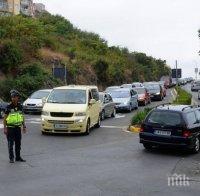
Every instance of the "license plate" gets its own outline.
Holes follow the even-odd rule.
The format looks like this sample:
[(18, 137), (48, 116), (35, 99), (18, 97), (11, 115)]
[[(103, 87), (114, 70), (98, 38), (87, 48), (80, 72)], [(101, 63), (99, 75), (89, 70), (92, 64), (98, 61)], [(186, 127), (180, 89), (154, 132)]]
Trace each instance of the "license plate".
[(156, 130), (155, 129), (154, 134), (158, 135), (167, 136), (171, 136), (171, 132), (169, 131), (164, 131)]
[(69, 127), (67, 125), (63, 124), (56, 124), (54, 125), (55, 129), (67, 129)]

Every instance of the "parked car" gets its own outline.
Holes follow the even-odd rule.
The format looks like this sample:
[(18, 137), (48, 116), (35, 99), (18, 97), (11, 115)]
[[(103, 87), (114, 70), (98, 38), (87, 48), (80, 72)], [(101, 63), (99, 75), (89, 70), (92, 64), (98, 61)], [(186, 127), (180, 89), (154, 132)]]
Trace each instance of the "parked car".
[(3, 118), (5, 113), (6, 108), (8, 104), (9, 103), (5, 102), (0, 98), (0, 118)]
[(101, 123), (101, 118), (100, 114), (101, 110), (101, 105), (99, 99), (99, 94), (97, 86), (83, 86), (69, 85), (71, 86), (66, 86), (55, 88), (53, 89), (44, 105), (42, 112), (42, 133), (83, 133), (87, 135), (89, 134), (92, 127), (99, 128)]
[(138, 82), (134, 82), (133, 84), (132, 82), (132, 86), (135, 88), (139, 87), (137, 88), (141, 87), (144, 87), (142, 83)]
[(148, 114), (141, 127), (140, 138), (140, 143), (142, 143), (146, 149), (150, 149), (155, 146), (164, 146), (183, 147), (189, 149), (195, 153), (199, 152), (200, 146), (200, 109), (199, 107), (180, 105), (164, 105), (158, 107), (154, 109)]
[(45, 89), (43, 90), (39, 90), (33, 93), (28, 99), (24, 101), (23, 105), (23, 109), (24, 113), (26, 113), (33, 112), (31, 113), (41, 112), (43, 107), (43, 99), (48, 97), (50, 93), (53, 90), (49, 89)]
[(99, 95), (101, 103), (101, 120), (103, 120), (108, 117), (115, 117), (116, 113), (115, 103), (114, 103), (112, 98), (110, 94), (106, 93), (100, 92)]
[(116, 105), (116, 110), (128, 110), (130, 113), (133, 109), (137, 109), (138, 107), (138, 96), (137, 92), (132, 89), (126, 88), (120, 88), (122, 89), (118, 89), (114, 91), (113, 91), (110, 93), (113, 100)]
[(161, 85), (163, 93), (163, 95), (165, 98), (167, 94), (167, 90), (166, 87), (163, 82), (159, 82), (160, 86)]
[(134, 89), (138, 94), (138, 101), (139, 105), (143, 105), (146, 106), (146, 105), (151, 103), (151, 100), (150, 95), (147, 89), (143, 87), (137, 87), (139, 88), (134, 88)]
[(135, 86), (132, 84), (124, 84), (120, 86), (122, 87), (120, 88), (126, 88), (133, 89)]
[(194, 81), (191, 85), (191, 91), (196, 91), (200, 90), (200, 80), (198, 80)]
[(200, 89), (198, 92), (198, 98), (200, 101)]
[(150, 94), (151, 100), (157, 100), (162, 101), (164, 97), (163, 92), (163, 90), (160, 84), (158, 83), (145, 83), (145, 88), (147, 88), (147, 89)]
[(111, 87), (107, 87), (105, 91), (107, 93), (111, 92), (112, 91), (120, 88), (120, 86), (109, 86)]

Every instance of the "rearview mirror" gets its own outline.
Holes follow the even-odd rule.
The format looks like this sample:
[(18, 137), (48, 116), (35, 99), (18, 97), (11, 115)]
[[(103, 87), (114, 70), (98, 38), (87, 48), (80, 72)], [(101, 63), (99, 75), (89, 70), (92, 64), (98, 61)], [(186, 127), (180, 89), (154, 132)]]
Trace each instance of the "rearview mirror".
[(91, 99), (89, 103), (91, 105), (95, 104), (96, 102), (96, 100), (95, 99)]

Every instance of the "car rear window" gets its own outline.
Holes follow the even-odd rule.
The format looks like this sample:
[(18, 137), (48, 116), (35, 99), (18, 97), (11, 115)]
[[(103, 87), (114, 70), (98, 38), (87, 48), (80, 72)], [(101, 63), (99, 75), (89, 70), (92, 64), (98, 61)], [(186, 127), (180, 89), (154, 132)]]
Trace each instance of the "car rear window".
[(180, 114), (175, 112), (165, 111), (153, 111), (150, 115), (147, 120), (148, 123), (153, 123), (163, 125), (174, 126), (181, 125), (181, 121), (182, 122)]

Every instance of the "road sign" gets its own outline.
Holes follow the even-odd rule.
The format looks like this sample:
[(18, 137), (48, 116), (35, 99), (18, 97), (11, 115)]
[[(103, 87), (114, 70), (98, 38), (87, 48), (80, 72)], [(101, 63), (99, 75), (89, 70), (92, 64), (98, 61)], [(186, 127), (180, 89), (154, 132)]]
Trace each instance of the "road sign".
[(175, 77), (179, 78), (182, 78), (182, 69), (172, 69), (172, 78), (177, 78)]
[(66, 80), (67, 72), (66, 68), (54, 68), (52, 69), (53, 75), (55, 78), (58, 78), (64, 81)]

